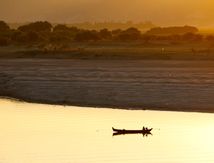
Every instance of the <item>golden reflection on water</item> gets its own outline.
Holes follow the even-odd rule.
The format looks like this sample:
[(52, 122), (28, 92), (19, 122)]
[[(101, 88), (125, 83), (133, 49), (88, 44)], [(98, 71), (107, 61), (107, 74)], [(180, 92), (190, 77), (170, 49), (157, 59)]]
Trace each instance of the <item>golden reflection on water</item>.
[[(164, 163), (168, 162), (178, 163), (182, 162), (197, 163), (214, 162), (214, 140), (214, 114), (190, 113), (165, 112), (153, 111), (134, 111), (72, 107), (56, 106), (22, 103), (6, 100), (0, 100), (1, 107), (0, 112), (0, 163), (65, 163), (116, 162), (129, 162)], [(144, 137), (140, 134), (136, 135), (112, 136), (112, 131), (111, 127), (133, 129), (141, 129), (143, 125), (155, 128), (152, 132), (153, 136)]]

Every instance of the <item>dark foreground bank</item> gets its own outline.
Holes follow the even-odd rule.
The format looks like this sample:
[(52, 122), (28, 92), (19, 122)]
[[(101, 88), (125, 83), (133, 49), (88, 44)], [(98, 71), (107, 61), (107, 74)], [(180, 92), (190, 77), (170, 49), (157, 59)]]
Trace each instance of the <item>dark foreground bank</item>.
[(160, 110), (181, 111), (214, 112), (214, 61), (165, 61), (119, 60), (69, 60), (39, 59), (35, 60), (31, 59), (11, 59), (9, 60), (0, 60), (0, 96), (6, 96), (20, 99), (31, 102), (68, 105), (103, 107), (121, 108), (128, 109), (147, 109)]

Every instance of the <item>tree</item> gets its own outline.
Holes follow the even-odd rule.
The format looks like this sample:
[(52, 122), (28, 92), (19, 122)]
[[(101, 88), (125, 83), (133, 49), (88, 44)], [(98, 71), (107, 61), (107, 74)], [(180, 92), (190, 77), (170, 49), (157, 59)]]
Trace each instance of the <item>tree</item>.
[(11, 38), (11, 32), (10, 28), (4, 21), (0, 21), (0, 46), (8, 46), (9, 45), (11, 41), (10, 36)]
[(53, 32), (50, 37), (50, 42), (53, 44), (62, 44), (67, 43), (71, 41), (71, 37), (70, 37), (64, 33), (62, 32)]
[(69, 31), (69, 27), (65, 26), (67, 25), (61, 24), (56, 25), (53, 29), (53, 32), (65, 31)]
[(33, 31), (29, 31), (31, 32), (27, 32), (26, 39), (27, 37), (27, 42), (30, 43), (37, 43), (41, 41), (40, 38), (40, 36), (38, 35), (39, 34)]
[(111, 32), (113, 36), (117, 36), (123, 31), (120, 29), (114, 29), (116, 30), (112, 30), (112, 32)]
[(12, 31), (11, 33), (10, 27), (3, 21), (0, 21), (0, 37), (4, 37), (5, 38), (10, 39), (11, 35)]
[(9, 31), (10, 29), (10, 28), (4, 21), (0, 21), (0, 32)]
[(95, 30), (89, 31), (91, 30), (84, 30), (80, 32), (75, 36), (75, 40), (78, 41), (96, 41), (100, 40), (100, 38), (98, 34)]
[(105, 29), (100, 30), (99, 33), (100, 38), (106, 40), (112, 38), (112, 34), (109, 30), (105, 28)]
[(25, 33), (21, 31), (15, 30), (17, 31), (14, 31), (11, 37), (11, 39), (14, 43), (21, 44), (27, 44), (28, 42), (28, 40), (27, 33)]
[(25, 25), (21, 26), (17, 29), (23, 32), (32, 32), (30, 31), (39, 32), (51, 32), (52, 28), (52, 26), (49, 22), (45, 21), (44, 22), (40, 21), (32, 23)]
[(53, 28), (52, 37), (54, 34), (54, 38), (55, 36), (59, 37), (60, 35), (65, 38), (71, 37), (69, 38), (72, 39), (80, 32), (80, 31), (81, 30), (75, 27), (68, 27), (65, 25), (59, 24), (57, 25)]
[(128, 40), (126, 41), (131, 40), (129, 41), (134, 40), (139, 40), (141, 37), (142, 36), (140, 31), (136, 28), (132, 28), (134, 27), (130, 28), (126, 29), (128, 30), (122, 31), (119, 35), (119, 39), (122, 40), (126, 40), (124, 41)]

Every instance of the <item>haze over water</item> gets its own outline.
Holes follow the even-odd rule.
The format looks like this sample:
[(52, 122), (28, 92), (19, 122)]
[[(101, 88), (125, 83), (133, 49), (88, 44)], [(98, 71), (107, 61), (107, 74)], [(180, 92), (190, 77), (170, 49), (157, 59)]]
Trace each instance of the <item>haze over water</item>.
[[(212, 140), (214, 136), (214, 114), (194, 113), (147, 111), (134, 111), (93, 108), (69, 107), (44, 105), (23, 103), (2, 99), (4, 100), (0, 100), (1, 105), (0, 112), (0, 162), (5, 163), (72, 163), (89, 163), (112, 162), (110, 163), (129, 162), (162, 163), (170, 162), (177, 163), (189, 162), (187, 163), (208, 163), (214, 162), (214, 143)], [(154, 128), (151, 135), (144, 137), (140, 134), (135, 135), (113, 136), (111, 127), (133, 129), (141, 129), (143, 125)]]

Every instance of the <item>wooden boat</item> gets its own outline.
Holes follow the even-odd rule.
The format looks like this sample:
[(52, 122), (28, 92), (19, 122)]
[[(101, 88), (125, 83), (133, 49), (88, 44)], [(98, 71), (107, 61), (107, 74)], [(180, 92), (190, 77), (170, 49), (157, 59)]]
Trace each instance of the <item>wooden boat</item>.
[(142, 134), (144, 136), (142, 137), (146, 137), (153, 134), (151, 132), (147, 133), (128, 133), (118, 132), (114, 132), (113, 135), (114, 136), (126, 135), (135, 134)]
[(112, 127), (112, 130), (117, 133), (124, 134), (136, 134), (134, 133), (138, 134), (136, 133), (147, 134), (151, 134), (151, 132), (153, 128), (147, 129), (148, 128), (144, 128), (141, 130), (130, 130), (120, 129), (116, 129)]

